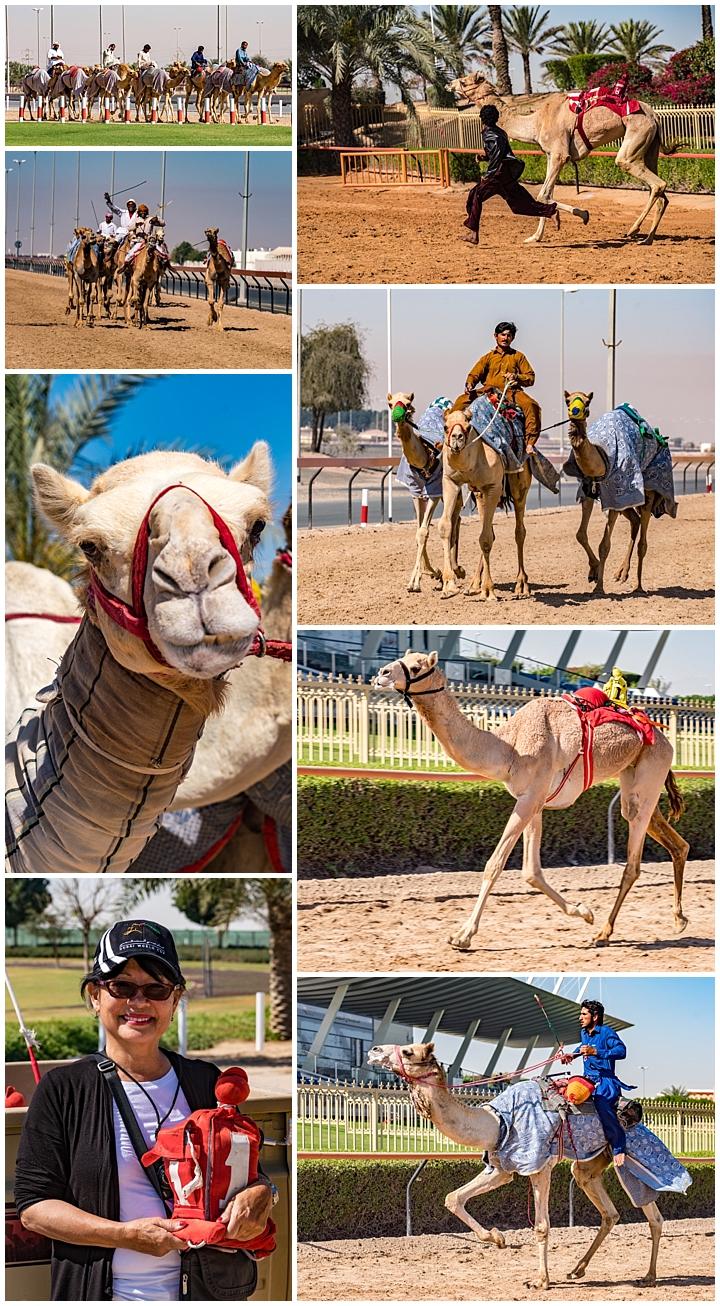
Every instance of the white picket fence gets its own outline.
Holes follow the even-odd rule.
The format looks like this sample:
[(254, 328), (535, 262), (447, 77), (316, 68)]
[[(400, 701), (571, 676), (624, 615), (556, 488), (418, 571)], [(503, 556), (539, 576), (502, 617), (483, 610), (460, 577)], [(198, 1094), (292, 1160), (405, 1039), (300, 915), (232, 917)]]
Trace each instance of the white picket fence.
[[(430, 1121), (419, 1115), (406, 1089), (358, 1087), (337, 1084), (319, 1085), (300, 1085), (297, 1089), (297, 1151), (323, 1154), (342, 1152), (371, 1153), (463, 1154), (478, 1150), (459, 1145), (438, 1132)], [(656, 1100), (643, 1100), (643, 1121), (676, 1156), (698, 1156), (713, 1157), (715, 1148), (714, 1103), (690, 1099), (687, 1103), (662, 1105)], [(498, 1091), (482, 1094), (476, 1089), (455, 1087), (449, 1091), (469, 1105), (478, 1105), (491, 1099)]]
[[(298, 682), (298, 763), (304, 765), (374, 766), (391, 770), (461, 771), (447, 754), (431, 730), (415, 709), (410, 709), (397, 694), (390, 694), (353, 680), (316, 681), (300, 678)], [(714, 720), (712, 711), (657, 704), (651, 700), (642, 705), (653, 721), (662, 726), (675, 751), (675, 767), (688, 770), (712, 770), (714, 766)], [(526, 690), (489, 693), (478, 688), (451, 689), (458, 706), (476, 727), (485, 731), (499, 728), (533, 696)]]

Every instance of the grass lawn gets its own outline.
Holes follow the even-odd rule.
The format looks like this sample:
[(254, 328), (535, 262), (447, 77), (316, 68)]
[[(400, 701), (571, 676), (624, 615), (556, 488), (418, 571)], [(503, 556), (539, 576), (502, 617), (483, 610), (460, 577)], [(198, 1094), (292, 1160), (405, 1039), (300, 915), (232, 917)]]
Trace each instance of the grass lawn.
[[(41, 1020), (59, 1019), (64, 1020), (82, 1018), (86, 1011), (79, 998), (79, 985), (85, 972), (82, 962), (63, 960), (60, 969), (48, 965), (27, 966), (8, 964), (7, 970), (24, 1018), (29, 1024)], [(200, 997), (190, 999), (189, 1010), (193, 1013), (205, 1013), (217, 1015), (239, 1012), (254, 1007), (254, 995), (231, 996), (205, 999)], [(221, 969), (244, 970), (267, 970), (268, 966), (239, 963), (223, 964)], [(16, 1018), (6, 990), (6, 1019), (12, 1023)], [(216, 975), (221, 967), (215, 962), (213, 969)], [(185, 963), (194, 969), (198, 963)]]
[(247, 146), (291, 146), (292, 130), (290, 125), (256, 125), (174, 124), (70, 123), (64, 124), (14, 121), (5, 123), (5, 142), (7, 146), (44, 145), (81, 145), (101, 146), (152, 145), (162, 149), (168, 146), (219, 146), (243, 148)]

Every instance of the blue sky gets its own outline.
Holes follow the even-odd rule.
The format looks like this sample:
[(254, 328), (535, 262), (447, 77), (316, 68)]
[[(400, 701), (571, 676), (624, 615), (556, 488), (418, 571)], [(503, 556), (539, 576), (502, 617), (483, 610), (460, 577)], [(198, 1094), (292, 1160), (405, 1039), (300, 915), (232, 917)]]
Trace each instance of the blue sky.
[[(561, 290), (557, 288), (469, 287), (394, 288), (391, 293), (392, 311), (393, 391), (414, 391), (418, 413), (438, 396), (461, 394), (467, 373), (480, 356), (494, 347), (494, 326), (507, 318), (517, 324), (516, 347), (527, 356), (538, 378), (531, 392), (541, 405), (546, 425), (567, 417), (562, 402), (560, 336)], [(672, 287), (618, 288), (616, 339), (623, 342), (616, 350), (616, 403), (628, 402), (667, 436), (699, 443), (714, 439), (714, 290)], [(593, 419), (606, 412), (607, 356), (609, 290), (591, 287), (564, 292), (564, 389), (594, 391)], [(364, 352), (374, 370), (370, 381), (371, 407), (386, 407), (387, 371), (386, 289), (382, 287), (344, 287), (340, 289), (305, 288), (302, 292), (302, 325), (304, 333), (319, 323), (354, 322), (363, 334)], [(691, 400), (684, 379), (692, 377)]]
[[(53, 154), (56, 158), (53, 254), (63, 253), (76, 223), (78, 154), (80, 158), (80, 224), (93, 225), (103, 217), (104, 192), (126, 192), (115, 199), (119, 207), (131, 196), (139, 203), (147, 203), (152, 213), (160, 202), (162, 151), (151, 150), (6, 150), (6, 168), (13, 169), (7, 177), (6, 249), (15, 240), (18, 176), (20, 170), (20, 235), (24, 253), (30, 250), (33, 168), (36, 157), (36, 181), (34, 254), (49, 253)], [(171, 249), (181, 241), (202, 242), (206, 227), (220, 227), (220, 235), (235, 249), (240, 248), (245, 151), (237, 150), (167, 150), (165, 186), (166, 239)], [(271, 247), (292, 244), (291, 151), (254, 150), (250, 152), (249, 189), (248, 248)], [(113, 153), (115, 157), (114, 186), (111, 182)], [(14, 161), (25, 158), (20, 169)]]
[[(242, 459), (256, 439), (262, 438), (270, 444), (276, 475), (274, 498), (274, 517), (279, 520), (289, 502), (292, 490), (291, 453), (291, 377), (287, 374), (259, 373), (236, 375), (208, 373), (181, 373), (151, 378), (119, 412), (111, 423), (111, 445), (96, 441), (86, 447), (85, 454), (88, 459), (115, 461), (124, 457), (143, 440), (147, 451), (174, 441), (184, 448), (195, 450), (200, 446), (227, 465)], [(263, 548), (258, 556), (258, 575), (262, 576), (280, 540), (278, 532), (265, 531)], [(56, 377), (52, 393), (62, 396), (76, 380), (72, 374)]]
[[(161, 923), (171, 930), (186, 929), (198, 929), (197, 923), (191, 921), (172, 904), (172, 892), (168, 887), (164, 887), (142, 902), (142, 908), (138, 907), (133, 911), (132, 916), (143, 916)], [(243, 910), (231, 923), (231, 929), (250, 930), (266, 929), (266, 923), (261, 919)], [(99, 923), (102, 928), (118, 916), (110, 908)], [(56, 898), (61, 880), (50, 880), (50, 893)], [(91, 881), (87, 887), (86, 893), (89, 899), (95, 883)], [(113, 897), (108, 891), (108, 900)]]
[[(682, 976), (660, 976), (638, 977), (613, 975), (592, 978), (584, 994), (585, 999), (595, 998), (603, 1002), (607, 1013), (631, 1022), (633, 1027), (621, 1032), (629, 1055), (616, 1066), (619, 1078), (638, 1087), (638, 1097), (642, 1094), (643, 1080), (641, 1066), (645, 1066), (645, 1088), (648, 1096), (657, 1095), (671, 1084), (682, 1085), (689, 1089), (710, 1089), (714, 1087), (714, 981), (712, 977)], [(474, 1042), (463, 1063), (464, 1067), (482, 1073), (490, 1057), (492, 1044)], [(444, 1062), (451, 1061), (460, 1039), (437, 1035), (435, 1042), (438, 1054)], [(521, 1056), (518, 1048), (503, 1052), (496, 1071), (515, 1069)], [(576, 1001), (579, 986), (572, 980), (565, 981), (561, 994)], [(535, 976), (532, 983), (552, 991), (556, 977), (545, 979)], [(541, 1060), (546, 1053), (538, 1046), (538, 1055), (531, 1058), (531, 1063)], [(518, 979), (527, 980), (528, 976), (519, 974)]]

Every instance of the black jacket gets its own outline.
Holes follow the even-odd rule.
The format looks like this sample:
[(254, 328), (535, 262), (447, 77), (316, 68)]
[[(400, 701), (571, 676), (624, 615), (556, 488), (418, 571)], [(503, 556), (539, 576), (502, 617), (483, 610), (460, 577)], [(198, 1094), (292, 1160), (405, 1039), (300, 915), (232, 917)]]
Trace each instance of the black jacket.
[(483, 180), (487, 181), (496, 178), (504, 165), (508, 165), (513, 181), (517, 179), (524, 169), (524, 163), (515, 156), (511, 149), (508, 136), (499, 125), (483, 127), (483, 145), (488, 163), (488, 167)]
[[(20, 1213), (37, 1202), (51, 1199), (62, 1200), (108, 1220), (119, 1220), (119, 1192), (112, 1105), (112, 1097), (94, 1058), (87, 1057), (45, 1073), (33, 1093), (20, 1142), (15, 1176), (15, 1202)], [(113, 1249), (75, 1245), (53, 1240), (51, 1301), (100, 1301), (112, 1299), (112, 1267)], [(176, 1053), (163, 1049), (178, 1077), (191, 1111), (215, 1107), (214, 1086), (221, 1071), (211, 1063), (183, 1058)]]

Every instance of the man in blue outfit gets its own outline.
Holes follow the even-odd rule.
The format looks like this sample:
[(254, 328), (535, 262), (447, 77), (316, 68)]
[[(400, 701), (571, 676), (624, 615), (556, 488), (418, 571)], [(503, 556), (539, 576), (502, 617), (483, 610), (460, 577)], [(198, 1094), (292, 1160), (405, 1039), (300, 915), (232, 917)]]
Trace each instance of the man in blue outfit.
[(634, 1087), (623, 1084), (615, 1075), (615, 1061), (626, 1058), (626, 1047), (613, 1029), (603, 1024), (604, 1006), (599, 1001), (591, 1000), (582, 1004), (580, 1013), (581, 1033), (581, 1043), (573, 1052), (564, 1054), (560, 1059), (563, 1064), (569, 1064), (576, 1056), (582, 1056), (585, 1060), (583, 1075), (595, 1084), (593, 1101), (605, 1135), (612, 1148), (615, 1166), (619, 1166), (625, 1163), (626, 1136), (615, 1112), (622, 1090)]

